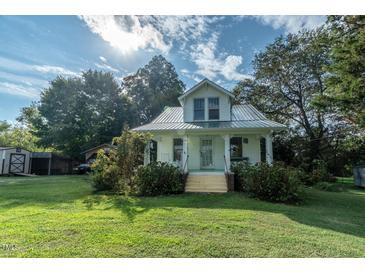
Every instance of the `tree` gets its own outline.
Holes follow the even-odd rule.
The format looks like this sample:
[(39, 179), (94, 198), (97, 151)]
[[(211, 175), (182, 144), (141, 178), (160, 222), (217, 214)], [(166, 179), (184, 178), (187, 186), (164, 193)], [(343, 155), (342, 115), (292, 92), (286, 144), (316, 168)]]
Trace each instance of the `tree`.
[(365, 16), (330, 16), (327, 23), (331, 32), (331, 42), (332, 46), (331, 53), (331, 61), (329, 67), (330, 76), (327, 83), (329, 88), (323, 101), (324, 104), (332, 103), (342, 111), (350, 121), (365, 128)]
[(44, 148), (38, 146), (38, 138), (27, 128), (21, 125), (16, 125), (12, 126), (6, 123), (0, 123), (0, 147), (20, 147), (26, 149), (30, 151), (45, 151), (45, 150), (49, 151), (51, 149)]
[(122, 94), (121, 88), (111, 73), (107, 73), (90, 70), (82, 73), (81, 77), (66, 78), (60, 76), (51, 82), (49, 87), (42, 92), (40, 102), (23, 109), (22, 113), (18, 120), (23, 122), (40, 138), (39, 143), (44, 146), (50, 146), (67, 154), (77, 158), (81, 157), (80, 152), (91, 147), (107, 142), (111, 142), (114, 136), (118, 136), (123, 128), (124, 124), (134, 124), (134, 109), (132, 104), (127, 96)]
[(10, 128), (10, 124), (9, 124), (5, 121), (0, 121), (0, 133), (1, 133), (8, 130)]
[(121, 136), (113, 138), (113, 143), (117, 148), (107, 153), (103, 151), (99, 151), (96, 160), (93, 164), (94, 176), (93, 174), (94, 185), (97, 190), (111, 190), (122, 193), (135, 193), (137, 189), (134, 179), (137, 169), (137, 167), (143, 164), (144, 152), (147, 143), (151, 137), (149, 134), (131, 131), (126, 127)]
[[(266, 113), (268, 117), (289, 125), (290, 142), (297, 140), (296, 148), (300, 149), (297, 153), (299, 162), (307, 169), (311, 169), (313, 160), (326, 158), (324, 154), (330, 145), (338, 138), (340, 132), (354, 130), (347, 125), (334, 109), (317, 105), (316, 100), (326, 92), (326, 81), (328, 74), (325, 68), (329, 65), (329, 57), (330, 47), (329, 38), (326, 31), (319, 29), (312, 31), (306, 31), (296, 34), (290, 34), (285, 37), (279, 37), (262, 52), (257, 55), (254, 60), (254, 80), (247, 80), (239, 83), (234, 90), (238, 101), (248, 101)], [(286, 143), (284, 138), (280, 143)]]
[(139, 69), (135, 74), (128, 76), (123, 79), (123, 88), (128, 96), (136, 103), (139, 123), (144, 123), (149, 122), (159, 114), (161, 113), (165, 106), (176, 106), (179, 104), (178, 97), (182, 94), (185, 87), (184, 83), (178, 79), (178, 76), (173, 65), (166, 60), (163, 56), (159, 55), (152, 58), (150, 62), (142, 68)]

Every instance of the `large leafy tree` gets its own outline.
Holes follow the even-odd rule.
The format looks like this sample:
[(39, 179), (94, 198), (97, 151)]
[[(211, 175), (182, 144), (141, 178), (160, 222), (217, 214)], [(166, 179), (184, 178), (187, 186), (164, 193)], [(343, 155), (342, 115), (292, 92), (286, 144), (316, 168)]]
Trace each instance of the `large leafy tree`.
[(128, 96), (130, 96), (137, 106), (138, 117), (139, 123), (143, 123), (151, 121), (154, 118), (163, 110), (165, 106), (174, 106), (178, 105), (178, 96), (182, 94), (185, 87), (184, 83), (179, 79), (174, 66), (170, 63), (162, 56), (159, 55), (152, 58), (152, 60), (142, 68), (139, 69), (135, 74), (128, 76), (123, 79), (123, 88)]
[(10, 124), (5, 121), (0, 121), (0, 133), (4, 132), (10, 128)]
[(365, 16), (330, 16), (328, 20), (328, 25), (331, 32), (331, 43), (332, 47), (331, 54), (331, 62), (329, 66), (330, 76), (327, 83), (329, 88), (323, 102), (324, 104), (333, 103), (345, 114), (350, 121), (365, 128)]
[(329, 145), (345, 131), (350, 130), (348, 126), (336, 112), (328, 107), (324, 108), (314, 103), (327, 91), (325, 83), (328, 74), (325, 68), (329, 63), (329, 57), (330, 47), (329, 38), (326, 31), (319, 29), (312, 31), (306, 31), (296, 34), (290, 34), (285, 37), (279, 37), (262, 52), (256, 55), (253, 63), (255, 71), (253, 79), (240, 82), (234, 89), (237, 101), (248, 101), (266, 113), (269, 117), (287, 124), (289, 128), (290, 138), (285, 137), (281, 142), (285, 145), (295, 142), (296, 154), (300, 156), (299, 160), (305, 167), (310, 169), (314, 159), (323, 159), (325, 151), (328, 150)]
[(18, 120), (27, 124), (32, 131), (40, 138), (40, 144), (44, 146), (51, 146), (73, 157), (81, 157), (80, 152), (93, 146), (106, 142), (111, 142), (114, 136), (119, 136), (125, 124), (133, 124), (133, 114), (134, 108), (128, 97), (123, 94), (120, 86), (111, 73), (107, 73), (89, 70), (89, 71), (82, 73), (81, 77), (67, 78), (59, 76), (50, 83), (50, 87), (44, 90), (41, 94), (40, 102), (29, 107), (23, 109), (22, 113)]
[(20, 147), (26, 149), (30, 151), (43, 151), (45, 150), (50, 151), (50, 148), (38, 147), (38, 138), (32, 133), (30, 129), (20, 124), (12, 125), (5, 123), (0, 122), (0, 147), (5, 147), (9, 146), (12, 147)]

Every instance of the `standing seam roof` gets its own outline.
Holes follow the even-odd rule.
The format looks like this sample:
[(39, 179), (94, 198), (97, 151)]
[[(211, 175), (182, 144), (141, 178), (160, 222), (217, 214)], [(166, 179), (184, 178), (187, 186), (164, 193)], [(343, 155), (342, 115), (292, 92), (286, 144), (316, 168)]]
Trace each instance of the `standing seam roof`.
[(168, 107), (157, 117), (150, 123), (133, 129), (137, 131), (147, 131), (170, 130), (202, 129), (226, 129), (233, 128), (237, 129), (241, 128), (245, 129), (250, 128), (267, 128), (284, 129), (286, 126), (276, 122), (269, 120), (260, 112), (250, 104), (245, 104), (241, 105), (232, 105), (232, 120), (230, 121), (184, 122), (183, 119), (183, 107)]

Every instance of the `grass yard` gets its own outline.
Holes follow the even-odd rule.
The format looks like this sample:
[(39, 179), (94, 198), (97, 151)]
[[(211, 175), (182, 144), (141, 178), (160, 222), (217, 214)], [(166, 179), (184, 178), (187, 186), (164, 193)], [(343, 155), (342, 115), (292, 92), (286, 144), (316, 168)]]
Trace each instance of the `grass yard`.
[(208, 195), (188, 194), (173, 196), (146, 198), (126, 198), (119, 196), (94, 195), (87, 176), (27, 177), (0, 178), (0, 257), (7, 257), (365, 257), (365, 191), (353, 188), (349, 181), (342, 181), (347, 186), (343, 192), (327, 192), (314, 189), (306, 189), (306, 202), (299, 206), (267, 203), (251, 199), (240, 193), (230, 193), (218, 195)]

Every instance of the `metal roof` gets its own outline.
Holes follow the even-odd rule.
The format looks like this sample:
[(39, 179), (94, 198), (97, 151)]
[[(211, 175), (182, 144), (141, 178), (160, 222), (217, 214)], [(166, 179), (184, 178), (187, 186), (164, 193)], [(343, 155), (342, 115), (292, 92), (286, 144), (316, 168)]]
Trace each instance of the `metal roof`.
[(232, 105), (232, 121), (198, 122), (183, 122), (183, 107), (168, 107), (156, 118), (151, 123), (132, 129), (138, 131), (155, 131), (178, 130), (195, 130), (218, 129), (261, 129), (263, 128), (280, 130), (286, 128), (286, 126), (282, 124), (269, 120), (260, 112), (250, 104), (245, 104), (241, 105)]
[(104, 143), (102, 144), (91, 148), (81, 152), (80, 154), (84, 154), (94, 150), (96, 150), (100, 149), (104, 147), (112, 148), (116, 148), (116, 146), (111, 144), (112, 143)]
[(178, 123), (183, 122), (183, 107), (167, 107), (158, 117), (154, 119), (151, 123)]

